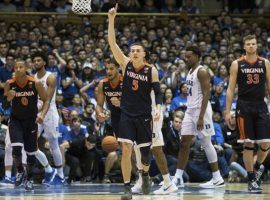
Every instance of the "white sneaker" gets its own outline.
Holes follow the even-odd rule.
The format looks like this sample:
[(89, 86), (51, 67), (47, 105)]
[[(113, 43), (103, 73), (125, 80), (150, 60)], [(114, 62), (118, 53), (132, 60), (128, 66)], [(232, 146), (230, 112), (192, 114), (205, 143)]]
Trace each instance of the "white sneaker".
[(137, 193), (135, 194), (142, 193), (142, 183), (137, 181), (135, 185), (131, 188), (132, 193)]
[(172, 182), (171, 183), (167, 188), (164, 184), (163, 184), (160, 188), (152, 193), (156, 194), (159, 194), (164, 195), (172, 193), (177, 191), (178, 189), (176, 185)]
[(198, 185), (202, 188), (208, 188), (210, 189), (213, 188), (211, 189), (216, 188), (223, 187), (225, 186), (225, 182), (224, 182), (223, 178), (218, 179), (220, 180), (215, 181), (212, 179), (209, 181), (205, 183), (201, 184)]
[(172, 180), (173, 183), (179, 188), (184, 188), (184, 182), (182, 177), (179, 178), (175, 176), (174, 177)]

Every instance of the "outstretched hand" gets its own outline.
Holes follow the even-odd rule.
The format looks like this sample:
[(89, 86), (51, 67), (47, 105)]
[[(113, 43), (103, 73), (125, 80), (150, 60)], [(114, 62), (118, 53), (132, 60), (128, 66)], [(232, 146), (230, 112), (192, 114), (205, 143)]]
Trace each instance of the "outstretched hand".
[(116, 3), (115, 7), (111, 8), (108, 12), (108, 17), (112, 19), (114, 19), (117, 13), (118, 5), (118, 3)]

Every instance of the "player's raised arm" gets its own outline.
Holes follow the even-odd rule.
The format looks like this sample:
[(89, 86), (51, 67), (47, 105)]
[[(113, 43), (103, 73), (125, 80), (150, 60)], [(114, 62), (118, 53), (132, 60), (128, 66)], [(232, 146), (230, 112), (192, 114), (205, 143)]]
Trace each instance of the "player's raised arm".
[(121, 49), (119, 47), (116, 42), (115, 31), (115, 27), (114, 25), (115, 21), (115, 17), (117, 13), (118, 4), (116, 4), (116, 6), (112, 8), (108, 11), (108, 19), (109, 23), (108, 24), (108, 40), (112, 53), (119, 65), (121, 65), (122, 70), (124, 73), (126, 65), (128, 63), (129, 59), (129, 58), (125, 56)]

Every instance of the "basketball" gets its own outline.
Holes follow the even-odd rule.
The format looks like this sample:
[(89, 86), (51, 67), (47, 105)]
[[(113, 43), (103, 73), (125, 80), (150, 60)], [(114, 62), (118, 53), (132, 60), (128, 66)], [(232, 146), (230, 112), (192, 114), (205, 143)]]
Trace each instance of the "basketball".
[(109, 153), (117, 150), (118, 146), (118, 143), (115, 137), (113, 136), (107, 136), (103, 138), (101, 145), (102, 145), (102, 149), (106, 152)]

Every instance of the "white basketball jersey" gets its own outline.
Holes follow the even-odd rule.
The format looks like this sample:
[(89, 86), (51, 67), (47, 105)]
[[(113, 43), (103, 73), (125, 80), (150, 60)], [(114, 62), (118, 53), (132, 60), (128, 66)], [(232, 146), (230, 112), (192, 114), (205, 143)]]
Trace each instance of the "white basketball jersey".
[(203, 97), (201, 87), (200, 82), (197, 76), (198, 72), (199, 69), (203, 67), (204, 66), (200, 65), (192, 72), (192, 70), (191, 68), (187, 76), (186, 81), (188, 89), (187, 103), (187, 107), (188, 109), (195, 108), (200, 108), (201, 106), (202, 101)]
[[(47, 70), (45, 74), (42, 78), (38, 78), (37, 73), (35, 74), (35, 78), (41, 82), (46, 91), (47, 91), (48, 87), (47, 83), (47, 79), (50, 74), (52, 74), (51, 72), (47, 72)], [(56, 106), (55, 97), (56, 99), (56, 91), (55, 89), (53, 96), (51, 100), (49, 110), (52, 106)], [(40, 97), (38, 101), (39, 101), (40, 104), (41, 99), (40, 101)]]

